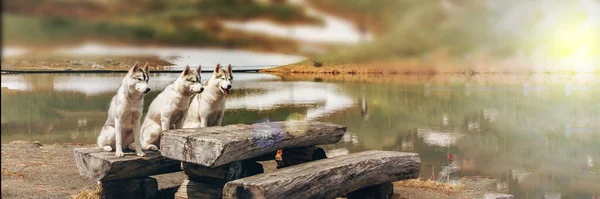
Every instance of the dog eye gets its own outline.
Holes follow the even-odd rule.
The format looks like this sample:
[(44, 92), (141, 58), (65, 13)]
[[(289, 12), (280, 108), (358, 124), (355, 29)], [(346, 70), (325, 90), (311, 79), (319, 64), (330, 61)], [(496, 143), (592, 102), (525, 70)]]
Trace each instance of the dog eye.
[(137, 78), (138, 81), (143, 81), (143, 79), (141, 78)]

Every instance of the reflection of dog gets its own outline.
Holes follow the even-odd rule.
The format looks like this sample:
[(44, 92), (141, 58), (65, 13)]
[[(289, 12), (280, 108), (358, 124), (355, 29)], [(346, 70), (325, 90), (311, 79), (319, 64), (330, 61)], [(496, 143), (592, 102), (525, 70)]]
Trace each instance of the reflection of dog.
[(233, 78), (232, 73), (231, 65), (228, 66), (227, 71), (221, 68), (220, 64), (218, 64), (215, 69), (212, 75), (207, 82), (205, 86), (206, 90), (201, 94), (198, 95), (193, 98), (184, 124), (184, 128), (194, 128), (214, 126), (220, 126), (225, 109), (225, 95), (229, 94), (232, 86), (231, 82)]
[(177, 129), (182, 128), (183, 121), (188, 110), (190, 99), (194, 94), (202, 92), (204, 89), (200, 82), (200, 66), (196, 71), (191, 71), (188, 65), (186, 67), (179, 77), (154, 99), (149, 108), (142, 126), (142, 136), (141, 143), (143, 149), (152, 150), (158, 150), (159, 137), (161, 132), (171, 129)]
[(124, 146), (136, 151), (138, 156), (144, 156), (139, 140), (140, 134), (140, 121), (143, 110), (143, 100), (144, 94), (149, 92), (148, 82), (149, 78), (148, 71), (148, 63), (145, 64), (144, 69), (140, 69), (137, 62), (129, 71), (118, 90), (116, 95), (112, 98), (108, 112), (108, 117), (103, 127), (97, 140), (97, 144), (106, 151), (112, 151), (114, 146), (116, 149), (116, 156), (120, 157), (124, 155), (122, 149)]

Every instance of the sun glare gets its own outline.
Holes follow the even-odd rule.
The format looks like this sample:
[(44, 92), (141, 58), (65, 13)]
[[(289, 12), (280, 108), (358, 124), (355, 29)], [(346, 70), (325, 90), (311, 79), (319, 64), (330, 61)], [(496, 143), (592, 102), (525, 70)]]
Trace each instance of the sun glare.
[(552, 43), (552, 57), (560, 61), (569, 71), (581, 73), (594, 72), (594, 58), (590, 52), (592, 48), (590, 42), (591, 41), (595, 41), (598, 35), (593, 34), (594, 30), (589, 23), (588, 24), (585, 19), (574, 23), (568, 24), (560, 26), (556, 33)]

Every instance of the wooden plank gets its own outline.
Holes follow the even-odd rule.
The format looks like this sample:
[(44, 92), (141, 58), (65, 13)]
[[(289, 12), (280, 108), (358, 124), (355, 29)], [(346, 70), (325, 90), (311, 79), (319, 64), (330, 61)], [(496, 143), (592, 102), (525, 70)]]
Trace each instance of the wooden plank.
[(409, 153), (385, 151), (367, 151), (358, 153), (335, 157), (311, 162), (280, 169), (274, 172), (257, 175), (229, 182), (225, 186), (223, 192), (223, 198), (228, 199), (241, 198), (334, 198), (359, 189), (394, 181), (418, 178), (420, 167), (420, 159), (418, 154), (414, 153)]
[(76, 148), (74, 152), (77, 167), (80, 175), (85, 176), (91, 179), (100, 181), (115, 180), (134, 178), (181, 171), (180, 165), (179, 161), (169, 159), (165, 157), (161, 156), (159, 152), (149, 151), (145, 151), (147, 156), (141, 157), (137, 156), (134, 152), (125, 152), (125, 157), (118, 157), (114, 156), (114, 152), (106, 152), (98, 148)]
[(332, 124), (312, 121), (288, 121), (286, 122), (279, 122), (259, 123), (251, 125), (242, 124), (194, 129), (180, 129), (170, 130), (162, 134), (161, 141), (161, 154), (166, 157), (185, 162), (197, 164), (208, 167), (215, 167), (241, 160), (249, 159), (270, 153), (282, 148), (301, 147), (324, 144), (330, 144), (337, 143), (342, 137), (346, 130), (346, 127)]
[(117, 199), (124, 198), (141, 199), (145, 199), (156, 198), (158, 189), (158, 184), (156, 179), (149, 177), (140, 178), (121, 180), (109, 181), (105, 181), (101, 183), (101, 189), (100, 198), (107, 199)]

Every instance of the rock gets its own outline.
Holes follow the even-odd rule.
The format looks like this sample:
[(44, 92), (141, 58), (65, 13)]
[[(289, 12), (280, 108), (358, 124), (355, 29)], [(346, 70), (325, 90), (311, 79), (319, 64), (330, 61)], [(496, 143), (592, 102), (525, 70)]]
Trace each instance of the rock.
[(40, 145), (39, 141), (25, 141), (19, 140), (17, 141), (11, 141), (9, 144), (19, 145), (26, 146), (34, 148), (43, 148), (41, 144)]
[(96, 63), (93, 63), (92, 68), (99, 69), (104, 69), (104, 66), (101, 65)]
[(485, 193), (483, 197), (485, 199), (514, 199), (514, 196), (509, 194), (495, 193)]

